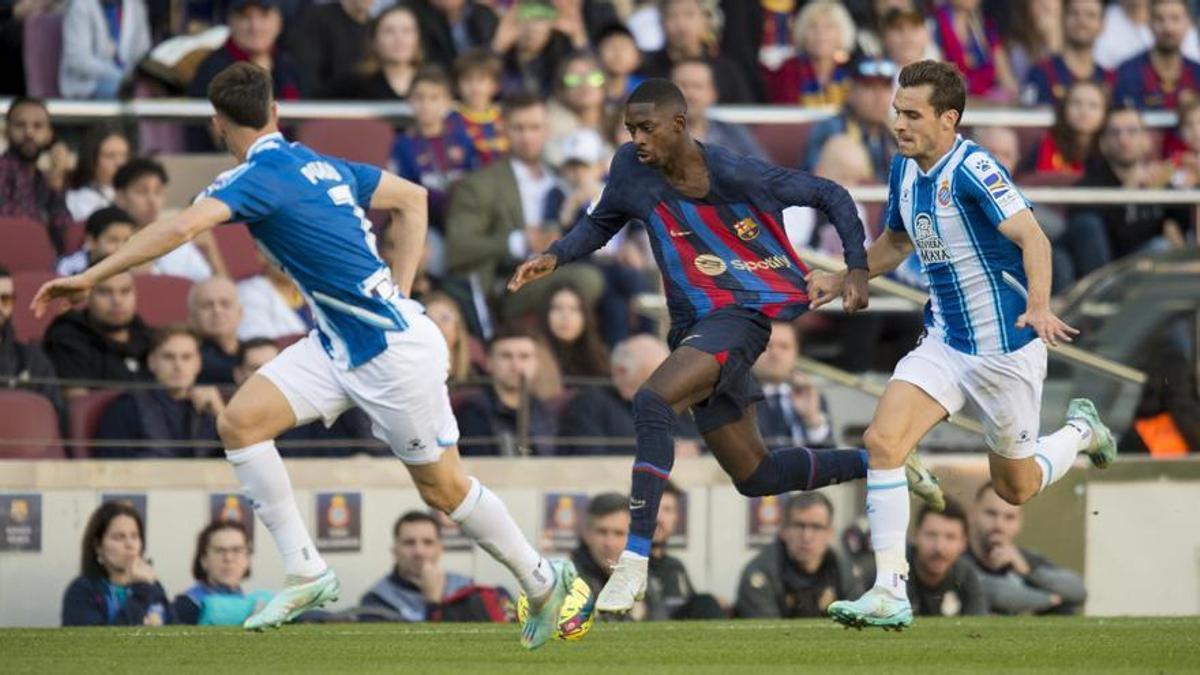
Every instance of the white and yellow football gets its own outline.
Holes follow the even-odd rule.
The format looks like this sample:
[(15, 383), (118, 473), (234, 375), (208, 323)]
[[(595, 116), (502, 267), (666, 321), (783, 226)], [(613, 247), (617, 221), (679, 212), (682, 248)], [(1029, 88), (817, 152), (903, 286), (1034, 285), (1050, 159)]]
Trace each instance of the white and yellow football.
[[(561, 610), (555, 632), (555, 637), (562, 640), (580, 640), (589, 632), (595, 621), (594, 598), (587, 583), (582, 578), (576, 578)], [(529, 611), (528, 597), (522, 592), (517, 601), (517, 616), (519, 624), (524, 627)]]

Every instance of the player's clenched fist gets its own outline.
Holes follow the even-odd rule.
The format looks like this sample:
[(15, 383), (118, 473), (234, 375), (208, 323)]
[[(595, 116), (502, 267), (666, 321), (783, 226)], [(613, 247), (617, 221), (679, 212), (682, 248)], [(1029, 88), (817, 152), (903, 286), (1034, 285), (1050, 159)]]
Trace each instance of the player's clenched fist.
[(507, 286), (508, 292), (515, 292), (527, 283), (548, 275), (557, 268), (557, 255), (546, 253), (532, 258), (521, 264), (514, 273)]
[(73, 276), (60, 278), (49, 281), (43, 284), (36, 293), (30, 306), (36, 318), (40, 318), (44, 315), (48, 306), (54, 301), (61, 298), (73, 304), (83, 301), (93, 286), (92, 282), (84, 275), (75, 275)]
[(850, 269), (852, 270), (834, 273), (819, 271), (810, 272), (805, 278), (810, 299), (810, 309), (816, 309), (839, 297), (843, 297), (843, 307), (849, 313), (865, 308), (868, 304), (868, 284), (869, 276), (866, 269)]
[(867, 308), (869, 300), (868, 283), (869, 279), (868, 270), (860, 268), (853, 268), (846, 273), (842, 291), (843, 307), (846, 312), (850, 313)]

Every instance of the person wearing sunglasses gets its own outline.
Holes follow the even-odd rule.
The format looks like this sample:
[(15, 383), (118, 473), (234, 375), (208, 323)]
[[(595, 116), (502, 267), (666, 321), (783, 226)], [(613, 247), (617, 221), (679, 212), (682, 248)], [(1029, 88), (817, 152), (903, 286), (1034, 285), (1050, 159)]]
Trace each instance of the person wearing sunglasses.
[[(549, 136), (552, 140), (547, 149), (547, 161), (556, 168), (563, 163), (563, 150), (561, 141), (580, 129), (591, 129), (598, 132), (603, 128), (607, 111), (605, 85), (605, 76), (596, 58), (590, 54), (581, 52), (573, 55), (563, 62), (556, 79), (555, 96), (547, 107)], [(606, 156), (612, 149), (605, 148)]]
[(57, 385), (46, 382), (57, 377), (54, 368), (42, 349), (35, 343), (24, 343), (18, 340), (13, 320), (17, 300), (13, 276), (6, 267), (0, 265), (0, 380), (6, 382), (6, 386), (14, 386), (40, 394), (52, 402), (60, 416), (64, 417), (65, 409), (60, 389)]
[(859, 139), (869, 152), (875, 182), (882, 182), (887, 178), (889, 165), (896, 150), (895, 135), (889, 130), (893, 82), (899, 69), (890, 60), (863, 58), (851, 64), (849, 69), (852, 83), (840, 113), (815, 125), (810, 135), (802, 169), (812, 172), (817, 165), (823, 146), (830, 139), (843, 133)]

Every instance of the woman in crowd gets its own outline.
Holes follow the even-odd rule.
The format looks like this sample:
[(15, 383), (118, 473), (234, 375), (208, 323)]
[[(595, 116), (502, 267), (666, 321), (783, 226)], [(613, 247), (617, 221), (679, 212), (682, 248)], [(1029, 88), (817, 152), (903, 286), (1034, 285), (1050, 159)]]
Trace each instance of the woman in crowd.
[(150, 562), (145, 558), (143, 520), (136, 510), (126, 502), (110, 501), (101, 505), (90, 517), (83, 533), (81, 560), (81, 574), (67, 587), (62, 604), (62, 626), (155, 626), (171, 622), (169, 602)]
[(661, 0), (661, 21), (665, 42), (663, 49), (644, 55), (640, 76), (670, 78), (672, 69), (681, 61), (696, 59), (707, 61), (712, 67), (721, 104), (754, 103), (754, 87), (738, 64), (717, 51), (718, 37), (721, 33), (723, 15), (715, 0)]
[(423, 52), (417, 18), (412, 9), (405, 5), (392, 5), (372, 21), (368, 30), (369, 54), (356, 76), (343, 83), (335, 83), (329, 87), (330, 98), (357, 100), (383, 100), (404, 99), (408, 96), (411, 83), (423, 60)]
[(609, 358), (591, 311), (581, 293), (571, 285), (563, 285), (551, 294), (548, 304), (539, 318), (541, 334), (550, 354), (555, 358), (563, 377), (605, 377), (608, 373)]
[(548, 133), (551, 140), (546, 149), (546, 159), (552, 166), (561, 166), (563, 159), (562, 141), (579, 129), (585, 128), (594, 130), (598, 133), (602, 131), (606, 120), (605, 76), (596, 58), (589, 53), (579, 52), (566, 59), (560, 68), (555, 87), (555, 97), (548, 106)]
[(605, 91), (608, 102), (615, 106), (621, 106), (634, 89), (644, 80), (637, 72), (641, 64), (641, 53), (638, 49), (635, 39), (628, 28), (620, 24), (615, 24), (602, 31), (597, 40), (597, 53), (605, 78)]
[(111, 205), (114, 197), (113, 179), (118, 169), (127, 161), (131, 153), (130, 142), (120, 130), (114, 126), (102, 125), (91, 129), (81, 145), (78, 162), (70, 181), (70, 188), (66, 195), (66, 204), (72, 218), (78, 222), (86, 221), (90, 215), (101, 208)]
[(991, 18), (984, 15), (981, 9), (981, 0), (947, 0), (933, 13), (935, 39), (946, 61), (955, 64), (966, 77), (968, 95), (1003, 100), (1014, 100), (1018, 91), (1018, 82), (1012, 74), (1009, 58), (995, 23)]
[(797, 54), (783, 62), (777, 70), (764, 72), (768, 99), (771, 103), (784, 104), (800, 103), (805, 106), (840, 106), (844, 101), (849, 81), (849, 70), (844, 66), (855, 46), (855, 26), (851, 16), (844, 6), (833, 0), (813, 0), (802, 9), (796, 19), (793, 38)]
[(420, 299), (425, 306), (426, 313), (438, 326), (446, 340), (450, 354), (450, 382), (461, 382), (472, 376), (472, 366), (470, 352), (470, 337), (464, 316), (458, 303), (449, 295), (437, 290), (424, 295)]
[(243, 580), (249, 577), (252, 548), (247, 531), (241, 522), (230, 520), (212, 522), (200, 532), (192, 563), (192, 575), (197, 583), (175, 599), (172, 610), (177, 623), (200, 625), (241, 625), (259, 606), (270, 600), (271, 594), (265, 591), (246, 592), (242, 587)]
[(1004, 40), (1012, 67), (1012, 74), (1016, 82), (1025, 82), (1033, 65), (1062, 51), (1064, 37), (1063, 30), (1063, 0), (1018, 0), (1012, 3), (1012, 16)]
[(1088, 160), (1096, 153), (1100, 131), (1103, 124), (1107, 107), (1107, 91), (1103, 85), (1089, 80), (1079, 80), (1069, 86), (1063, 99), (1056, 106), (1054, 125), (1043, 136), (1021, 172), (1066, 174), (1072, 176), (1081, 177)]

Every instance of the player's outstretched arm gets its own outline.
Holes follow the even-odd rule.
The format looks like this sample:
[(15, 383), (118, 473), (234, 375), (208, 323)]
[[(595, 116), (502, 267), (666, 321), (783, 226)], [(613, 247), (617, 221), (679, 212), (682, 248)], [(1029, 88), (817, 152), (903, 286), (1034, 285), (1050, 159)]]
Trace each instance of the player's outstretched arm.
[[(888, 229), (867, 248), (867, 260), (868, 270), (861, 276), (873, 278), (895, 270), (913, 251), (913, 244), (906, 232)], [(844, 270), (837, 272), (827, 272), (815, 270), (806, 277), (810, 299), (810, 308), (816, 309), (843, 295), (846, 287), (848, 276), (863, 270)]]
[(150, 224), (138, 231), (119, 249), (80, 274), (48, 281), (37, 291), (30, 305), (36, 317), (41, 317), (51, 302), (61, 298), (73, 302), (80, 301), (97, 284), (117, 274), (156, 259), (231, 218), (231, 209), (221, 200), (206, 197), (201, 199), (177, 215)]
[(1063, 322), (1050, 310), (1050, 298), (1052, 263), (1052, 252), (1050, 243), (1028, 207), (1003, 220), (999, 226), (999, 232), (1021, 247), (1024, 267), (1028, 283), (1026, 311), (1016, 321), (1017, 328), (1032, 327), (1043, 341), (1055, 347), (1059, 341), (1070, 342), (1079, 331)]
[(404, 296), (410, 295), (423, 253), (428, 225), (428, 201), (427, 190), (422, 186), (399, 177), (384, 170), (371, 199), (371, 208), (388, 210), (390, 214), (389, 234), (392, 239), (394, 254), (392, 260), (387, 261), (392, 269), (393, 282)]

